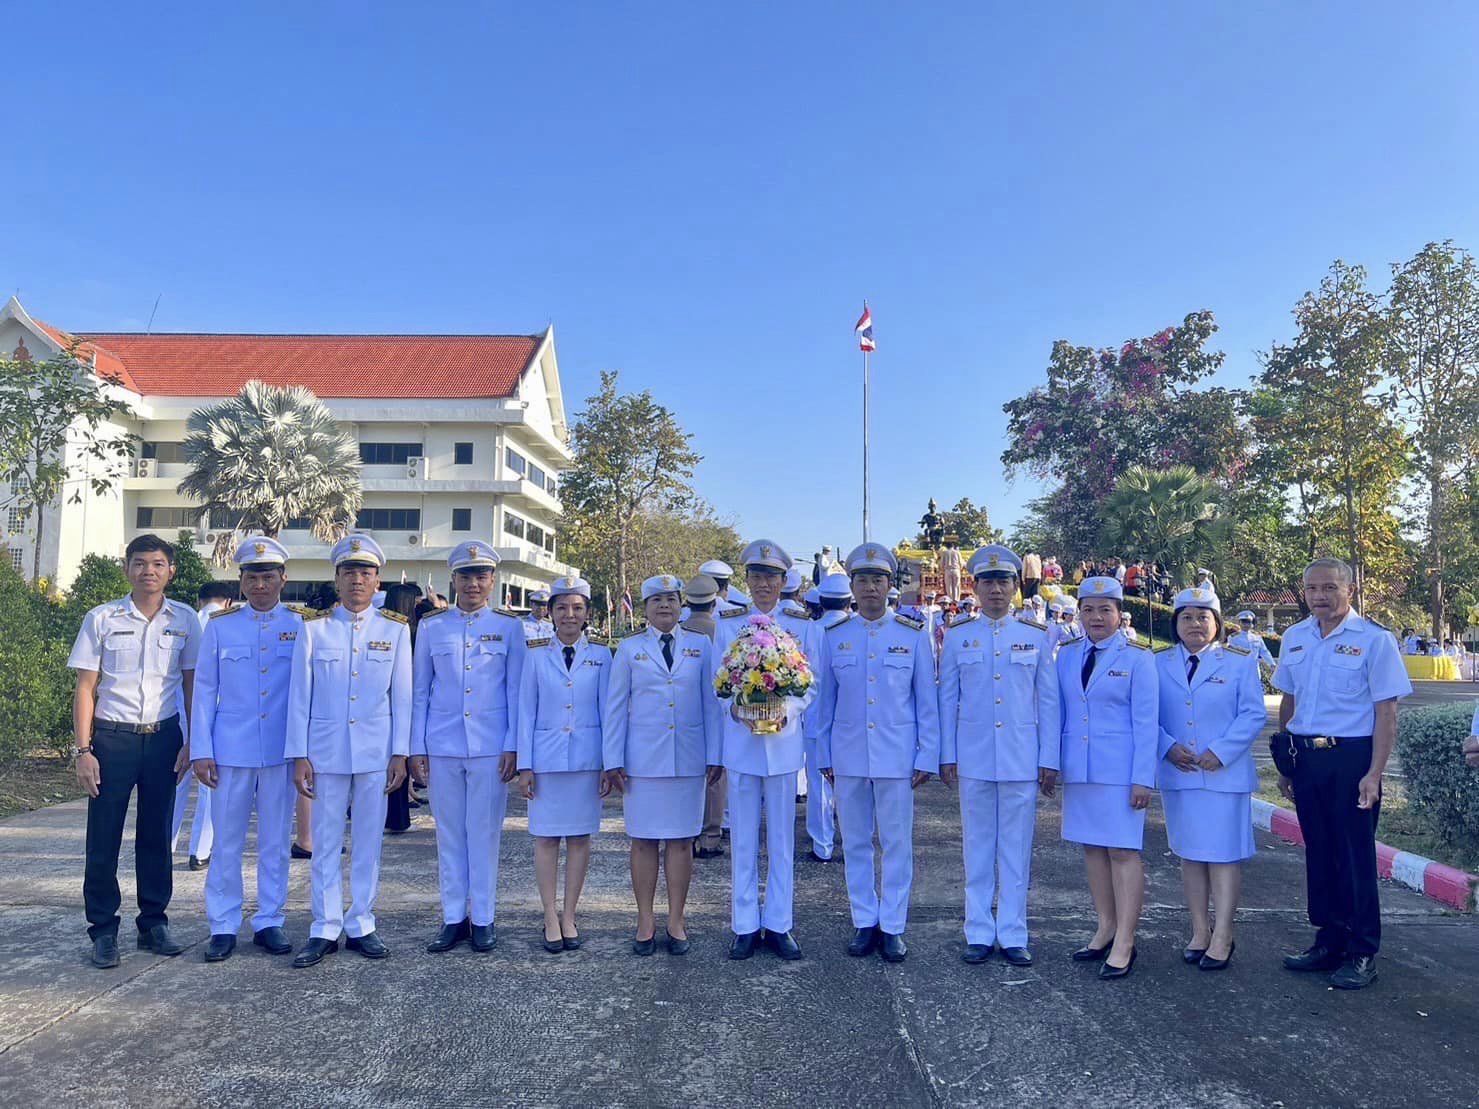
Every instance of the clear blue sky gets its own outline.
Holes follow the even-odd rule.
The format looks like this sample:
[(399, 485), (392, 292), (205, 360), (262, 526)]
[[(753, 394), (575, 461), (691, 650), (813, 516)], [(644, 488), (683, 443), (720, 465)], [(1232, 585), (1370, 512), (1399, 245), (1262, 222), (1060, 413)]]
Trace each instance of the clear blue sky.
[(12, 53), (35, 68), (10, 71), (0, 283), (45, 319), (76, 330), (142, 328), (159, 293), (158, 330), (524, 332), (555, 322), (571, 416), (605, 367), (674, 408), (704, 455), (698, 489), (750, 536), (764, 532), (801, 553), (859, 540), (860, 358), (850, 330), (866, 296), (876, 315), (874, 537), (892, 541), (911, 531), (929, 495), (947, 504), (967, 494), (1010, 524), (1038, 486), (1001, 476), (1002, 402), (1041, 380), (1052, 340), (1114, 344), (1208, 306), (1219, 318), (1228, 382), (1246, 381), (1258, 351), (1289, 330), (1289, 308), (1337, 256), (1367, 265), (1376, 277), (1435, 237), (1479, 248), (1479, 72), (1471, 63), (1479, 9), (1451, 4), (1081, 4), (1033, 15), (1019, 5), (757, 4), (725, 7), (695, 3), (454, 5), (254, 4), (249, 15), (111, 4), (11, 6), (5, 21)]

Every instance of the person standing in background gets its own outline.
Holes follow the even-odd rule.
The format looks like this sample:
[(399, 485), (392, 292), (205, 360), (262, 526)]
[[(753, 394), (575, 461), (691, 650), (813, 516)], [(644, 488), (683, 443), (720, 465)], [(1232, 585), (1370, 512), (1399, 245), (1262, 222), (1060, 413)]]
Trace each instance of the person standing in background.
[(1024, 602), (1030, 601), (1038, 592), (1043, 574), (1043, 566), (1040, 556), (1035, 552), (1029, 552), (1021, 558), (1022, 568), (1022, 580), (1021, 593)]
[[(192, 774), (187, 774), (176, 787), (171, 834), (171, 855), (176, 852), (188, 807), (189, 795), (193, 786), (197, 798), (190, 828), (188, 866), (193, 872), (208, 867), (215, 839), (212, 812), (213, 790), (205, 786)], [(198, 591), (197, 612), (202, 632), (213, 615), (231, 607), (239, 598), (239, 586), (237, 582), (211, 581), (202, 585)], [(185, 741), (187, 748), (191, 738), (187, 735)]]

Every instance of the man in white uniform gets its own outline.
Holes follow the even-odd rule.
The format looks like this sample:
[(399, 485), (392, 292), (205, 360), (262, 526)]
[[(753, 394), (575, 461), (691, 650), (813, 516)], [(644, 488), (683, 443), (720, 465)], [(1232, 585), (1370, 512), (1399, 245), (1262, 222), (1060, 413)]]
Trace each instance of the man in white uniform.
[(495, 912), (502, 826), (507, 804), (507, 784), (515, 774), (518, 695), (525, 657), (525, 621), (488, 605), (495, 594), (498, 556), (490, 542), (468, 541), (454, 547), (448, 557), (457, 605), (422, 617), (414, 651), (410, 770), (414, 779), (429, 782), (430, 801), (437, 828), (438, 871), (444, 925), (426, 949), (440, 954), (467, 940), (475, 951), (488, 952), (496, 945)]
[[(380, 547), (369, 536), (349, 535), (330, 550), (339, 602), (330, 610), (305, 619), (292, 658), (285, 754), (296, 761), (293, 780), (300, 793), (312, 799), (314, 852), (310, 870), (314, 919), (309, 942), (294, 960), (294, 967), (311, 967), (336, 950), (341, 932), (348, 935), (346, 947), (374, 960), (386, 957), (390, 950), (376, 934), (373, 914), (388, 796), (405, 778), (412, 717), (412, 659), (408, 623), (400, 613), (370, 606), (385, 559)], [(351, 905), (346, 919), (342, 891), (341, 854), (347, 813), (352, 814), (350, 869)]]
[[(805, 738), (805, 753), (807, 792), (806, 827), (811, 844), (810, 855), (817, 862), (830, 862), (834, 854), (836, 837), (836, 809), (833, 785), (823, 774), (817, 750), (816, 719), (814, 714), (812, 728)], [(817, 639), (819, 643), (826, 629), (846, 619), (851, 613), (852, 594), (849, 580), (845, 574), (834, 574), (825, 578), (817, 590), (824, 614), (818, 622)]]
[(216, 853), (205, 882), (205, 904), (211, 935), (204, 957), (207, 962), (222, 962), (233, 954), (243, 917), (243, 858), (252, 811), (257, 814), (257, 911), (252, 920), (254, 944), (277, 956), (293, 950), (284, 932), (294, 794), (291, 770), (284, 753), (289, 681), (293, 651), (302, 626), (302, 612), (281, 603), (288, 551), (274, 538), (255, 535), (238, 546), (234, 558), (240, 570), (239, 591), (249, 603), (219, 610), (207, 621), (197, 664), (190, 741), (194, 776), (212, 797)]
[(721, 560), (715, 559), (703, 563), (699, 568), (699, 573), (708, 576), (714, 580), (718, 589), (719, 604), (717, 609), (722, 612), (726, 606), (742, 606), (751, 604), (751, 598), (732, 584), (733, 568)]
[(1246, 650), (1258, 659), (1260, 666), (1276, 667), (1276, 661), (1262, 637), (1256, 630), (1256, 615), (1250, 610), (1245, 610), (1238, 613), (1236, 617), (1240, 630), (1228, 636), (1228, 643)]
[[(212, 814), (213, 795), (211, 790), (203, 786), (194, 774), (187, 774), (177, 785), (172, 822), (171, 854), (178, 850), (179, 838), (188, 809), (189, 795), (193, 787), (196, 797), (189, 836), (188, 867), (193, 871), (206, 868), (209, 864), (215, 838)], [(201, 586), (198, 592), (197, 612), (202, 634), (211, 616), (232, 606), (240, 595), (237, 582), (211, 581)], [(185, 743), (188, 748), (192, 737), (187, 734)]]
[(525, 640), (543, 638), (552, 638), (554, 634), (554, 626), (549, 617), (550, 598), (548, 589), (533, 590), (528, 596), (531, 611), (522, 622)]

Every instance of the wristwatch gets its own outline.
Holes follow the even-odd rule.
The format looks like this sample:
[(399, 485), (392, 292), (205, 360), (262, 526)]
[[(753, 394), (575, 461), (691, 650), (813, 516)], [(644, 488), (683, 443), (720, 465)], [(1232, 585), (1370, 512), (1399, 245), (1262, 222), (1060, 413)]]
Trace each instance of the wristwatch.
[(75, 746), (72, 750), (72, 756), (74, 761), (84, 754), (92, 754), (93, 750), (91, 745), (85, 746)]

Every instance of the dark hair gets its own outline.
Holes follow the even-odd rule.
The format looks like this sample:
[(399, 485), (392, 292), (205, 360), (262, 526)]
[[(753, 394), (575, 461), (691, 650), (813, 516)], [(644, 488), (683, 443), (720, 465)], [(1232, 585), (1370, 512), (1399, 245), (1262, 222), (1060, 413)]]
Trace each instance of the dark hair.
[(158, 552), (163, 553), (171, 565), (176, 564), (176, 553), (173, 545), (153, 533), (147, 533), (136, 537), (126, 545), (124, 561), (126, 566), (136, 554)]
[(337, 591), (333, 583), (320, 583), (308, 598), (306, 604), (311, 608), (317, 611), (326, 611), (332, 608), (337, 602)]
[[(1202, 608), (1207, 606), (1184, 605), (1173, 610), (1172, 629), (1172, 638), (1174, 643), (1180, 644), (1178, 623), (1180, 614), (1188, 608)], [(1220, 612), (1216, 609), (1206, 608), (1212, 613), (1215, 624), (1215, 631), (1211, 641), (1215, 643), (1222, 638), (1224, 631), (1224, 623)]]
[(198, 601), (203, 603), (215, 600), (233, 602), (239, 597), (239, 588), (237, 583), (224, 581), (211, 581), (201, 585), (198, 591)]
[(849, 608), (852, 603), (852, 598), (850, 595), (846, 597), (840, 597), (822, 596), (820, 602), (821, 607), (823, 611), (843, 611)]
[(410, 618), (414, 615), (417, 602), (419, 598), (420, 590), (406, 583), (395, 583), (386, 587), (383, 607), (388, 610), (393, 611)]

